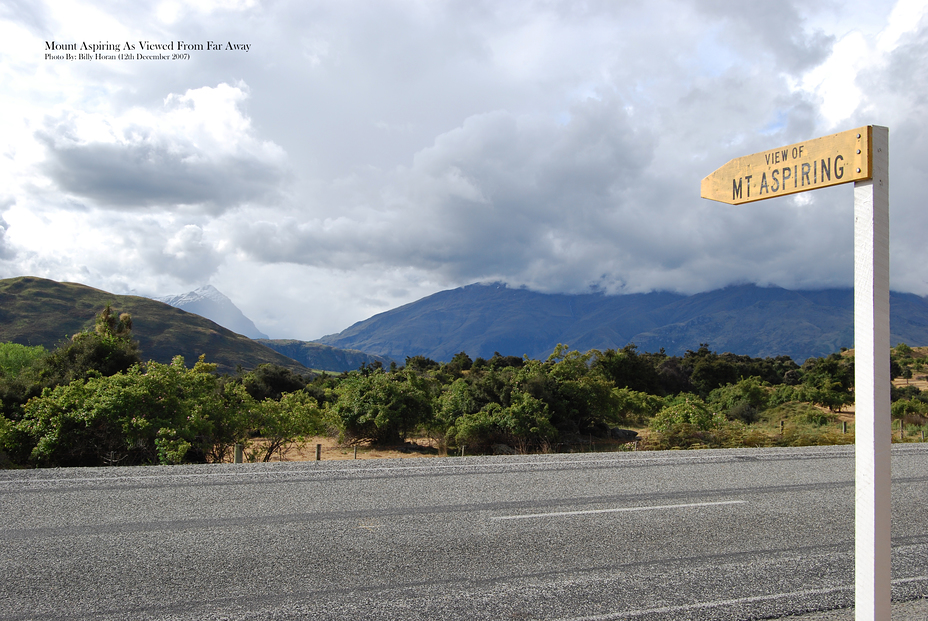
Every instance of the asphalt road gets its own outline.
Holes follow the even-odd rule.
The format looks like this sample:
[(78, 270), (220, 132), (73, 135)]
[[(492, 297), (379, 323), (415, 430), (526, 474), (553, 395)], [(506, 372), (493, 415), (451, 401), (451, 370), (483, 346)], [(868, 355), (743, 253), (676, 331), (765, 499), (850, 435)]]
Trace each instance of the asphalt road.
[[(0, 620), (15, 619), (643, 619), (761, 619), (853, 605), (854, 447), (788, 449), (618, 453), (166, 467), (0, 471)], [(900, 602), (928, 596), (928, 444), (893, 449), (893, 597)]]

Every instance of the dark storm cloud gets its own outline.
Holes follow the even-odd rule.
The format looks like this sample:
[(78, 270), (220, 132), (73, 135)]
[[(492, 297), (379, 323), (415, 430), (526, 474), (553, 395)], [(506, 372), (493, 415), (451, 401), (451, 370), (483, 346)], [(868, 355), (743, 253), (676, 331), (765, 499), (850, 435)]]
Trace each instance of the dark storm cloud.
[[(388, 176), (378, 202), (333, 207), (331, 217), (307, 222), (296, 219), (280, 222), (265, 221), (253, 226), (241, 222), (235, 241), (259, 260), (325, 265), (347, 270), (351, 265), (384, 264), (434, 270), (451, 279), (476, 279), (489, 274), (524, 274), (540, 270), (538, 278), (544, 278), (544, 266), (558, 261), (573, 266), (610, 237), (602, 221), (623, 207), (622, 196), (652, 159), (655, 139), (647, 130), (634, 128), (619, 100), (590, 100), (574, 105), (570, 122), (563, 126), (546, 119), (527, 118), (500, 111), (471, 117), (460, 127), (438, 137), (432, 146), (417, 153), (410, 168), (401, 167)], [(370, 183), (385, 183), (379, 177)]]
[(47, 157), (41, 166), (46, 175), (64, 191), (90, 200), (102, 207), (131, 209), (156, 207), (166, 209), (195, 206), (197, 210), (217, 215), (228, 209), (252, 202), (277, 203), (288, 177), (283, 151), (275, 144), (258, 139), (251, 127), (250, 118), (243, 114), (239, 104), (248, 96), (248, 87), (243, 83), (233, 86), (223, 83), (218, 86), (187, 90), (184, 95), (168, 94), (160, 111), (129, 109), (122, 114), (108, 117), (78, 113), (46, 120), (45, 127), (34, 134), (47, 151)]
[(43, 132), (36, 135), (48, 148), (49, 157), (45, 164), (45, 171), (64, 191), (94, 200), (102, 206), (127, 209), (153, 207), (169, 208), (180, 205), (203, 205), (206, 211), (215, 214), (247, 202), (276, 202), (280, 185), (286, 176), (279, 168), (256, 159), (233, 155), (204, 159), (195, 152), (185, 152), (172, 145), (94, 143), (75, 145), (57, 145), (51, 136)]

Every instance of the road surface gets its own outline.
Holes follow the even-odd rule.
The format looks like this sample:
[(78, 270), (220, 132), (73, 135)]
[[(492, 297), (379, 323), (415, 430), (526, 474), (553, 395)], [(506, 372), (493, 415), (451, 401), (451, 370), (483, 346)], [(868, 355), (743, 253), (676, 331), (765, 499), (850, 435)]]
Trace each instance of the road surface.
[[(854, 447), (844, 447), (610, 453), (162, 467), (0, 471), (0, 619), (543, 619), (550, 620), (669, 619), (760, 619), (846, 607), (853, 604)], [(908, 444), (893, 449), (893, 597), (901, 603), (928, 595), (928, 445)]]

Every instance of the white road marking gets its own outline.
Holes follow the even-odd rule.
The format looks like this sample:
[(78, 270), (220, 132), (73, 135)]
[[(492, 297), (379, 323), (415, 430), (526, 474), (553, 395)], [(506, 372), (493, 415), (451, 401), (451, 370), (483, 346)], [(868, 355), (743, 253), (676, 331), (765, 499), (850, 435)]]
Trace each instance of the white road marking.
[(645, 506), (590, 510), (584, 510), (516, 515), (491, 517), (490, 520), (511, 520), (537, 518), (609, 513), (643, 511), (686, 508), (741, 504), (748, 502), (741, 500), (710, 502), (667, 505)]

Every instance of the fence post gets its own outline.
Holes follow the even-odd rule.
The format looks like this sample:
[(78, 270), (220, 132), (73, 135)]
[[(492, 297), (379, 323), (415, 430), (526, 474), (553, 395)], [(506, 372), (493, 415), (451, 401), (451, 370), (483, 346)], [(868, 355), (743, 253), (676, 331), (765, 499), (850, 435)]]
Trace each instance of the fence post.
[(320, 462), (321, 458), (321, 451), (322, 445), (317, 443), (316, 448), (316, 455), (315, 460)]
[(234, 463), (243, 463), (243, 445), (237, 442), (234, 446)]

